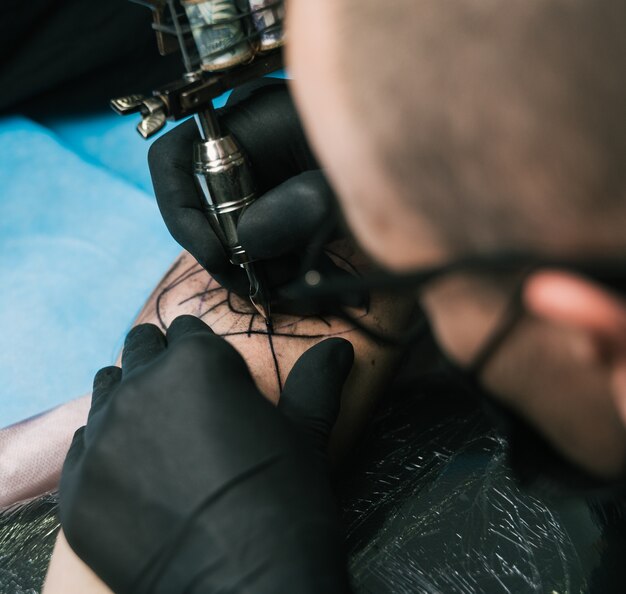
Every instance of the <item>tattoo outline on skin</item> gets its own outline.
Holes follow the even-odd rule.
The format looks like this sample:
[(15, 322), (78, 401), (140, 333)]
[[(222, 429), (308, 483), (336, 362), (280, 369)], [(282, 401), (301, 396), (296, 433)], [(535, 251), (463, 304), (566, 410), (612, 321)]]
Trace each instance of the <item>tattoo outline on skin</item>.
[[(334, 326), (332, 321), (322, 316), (284, 316), (287, 320), (281, 320), (280, 314), (274, 322), (274, 333), (269, 335), (265, 322), (262, 317), (247, 301), (230, 290), (223, 287), (187, 254), (182, 253), (168, 271), (151, 297), (148, 303), (154, 303), (154, 312), (160, 328), (164, 333), (168, 326), (167, 297), (184, 283), (193, 280), (200, 283), (200, 289), (173, 303), (175, 309), (186, 307), (189, 313), (205, 321), (217, 335), (224, 337), (245, 336), (266, 336), (268, 349), (272, 359), (279, 391), (283, 389), (283, 379), (275, 347), (275, 339), (283, 339), (320, 340), (332, 336), (341, 336), (354, 332), (356, 328), (345, 328), (334, 331), (314, 333), (297, 333), (298, 326), (307, 321), (317, 320), (330, 329)], [(342, 256), (333, 251), (326, 250), (327, 255), (340, 264), (342, 268), (358, 276), (356, 268)], [(365, 318), (369, 313), (369, 305), (359, 313), (358, 318)], [(190, 259), (193, 263), (181, 270), (186, 259)], [(235, 319), (223, 324), (219, 323), (233, 315)], [(206, 280), (199, 281), (198, 276), (206, 275)], [(205, 319), (212, 314), (216, 317), (209, 321)], [(137, 322), (141, 323), (144, 313)]]

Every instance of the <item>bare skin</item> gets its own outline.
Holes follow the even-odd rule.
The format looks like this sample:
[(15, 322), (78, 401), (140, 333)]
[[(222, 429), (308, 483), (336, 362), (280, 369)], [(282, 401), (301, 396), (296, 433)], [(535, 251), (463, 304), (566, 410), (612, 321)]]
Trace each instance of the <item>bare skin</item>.
[[(346, 322), (336, 318), (300, 317), (281, 315), (273, 316), (274, 334), (269, 337), (263, 320), (246, 300), (224, 289), (184, 251), (155, 290), (134, 324), (152, 323), (164, 330), (179, 315), (190, 314), (201, 318), (218, 334), (223, 336), (237, 348), (246, 361), (253, 377), (264, 394), (272, 402), (278, 401), (282, 384), (299, 356), (318, 342), (332, 336), (341, 336), (353, 343), (356, 363), (343, 391), (341, 412), (331, 439), (331, 455), (338, 459), (353, 443), (383, 388), (388, 383), (396, 368), (400, 353), (396, 350), (384, 347), (363, 336)], [(110, 591), (89, 568), (74, 554), (61, 531), (56, 543), (43, 590), (44, 594), (100, 593)], [(407, 327), (415, 306), (411, 299), (400, 300), (373, 294), (368, 307), (351, 313), (374, 330), (392, 333)], [(347, 241), (333, 244), (328, 252), (338, 265), (355, 274), (364, 273), (367, 267), (365, 258)]]
[(83, 563), (73, 552), (66, 540), (61, 530), (56, 541), (46, 579), (42, 592), (46, 594), (60, 592), (77, 593), (81, 592), (91, 594), (110, 593), (111, 591), (88, 566)]

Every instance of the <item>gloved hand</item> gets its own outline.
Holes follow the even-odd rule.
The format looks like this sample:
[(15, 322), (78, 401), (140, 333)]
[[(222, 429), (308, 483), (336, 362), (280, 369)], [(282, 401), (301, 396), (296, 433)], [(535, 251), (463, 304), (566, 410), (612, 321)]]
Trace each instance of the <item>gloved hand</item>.
[[(258, 200), (242, 214), (238, 227), (241, 244), (253, 259), (265, 261), (264, 274), (271, 288), (292, 279), (300, 272), (303, 255), (323, 230), (330, 236), (340, 219), (336, 200), (308, 145), (296, 110), (285, 83), (274, 79), (262, 79), (234, 91), (219, 118), (224, 131), (233, 134), (248, 157), (257, 187)], [(208, 271), (224, 286), (243, 295), (248, 293), (247, 280), (243, 271), (230, 263), (204, 212), (204, 200), (195, 185), (192, 167), (192, 144), (200, 135), (193, 120), (180, 125), (153, 143), (149, 153), (149, 164), (158, 205), (170, 233)], [(322, 271), (339, 271), (326, 257), (315, 265)]]
[(259, 393), (240, 354), (196, 317), (182, 316), (173, 321), (165, 337), (154, 325), (138, 325), (126, 338), (121, 368), (107, 367), (97, 373), (87, 425), (76, 432), (63, 469), (60, 488), (60, 518), (69, 546), (116, 592), (121, 593), (288, 592), (343, 592), (348, 589), (341, 531), (330, 485), (326, 457), (327, 438), (336, 418), (342, 386), (353, 364), (352, 344), (336, 337), (317, 344), (302, 356), (289, 375), (277, 409)]

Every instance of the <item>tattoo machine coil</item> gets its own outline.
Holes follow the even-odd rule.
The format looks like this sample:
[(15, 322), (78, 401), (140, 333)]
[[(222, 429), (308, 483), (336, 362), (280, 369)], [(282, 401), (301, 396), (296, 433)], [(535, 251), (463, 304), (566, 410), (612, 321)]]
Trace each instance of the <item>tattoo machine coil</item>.
[(193, 146), (194, 172), (198, 187), (205, 200), (207, 218), (233, 264), (241, 266), (246, 272), (250, 285), (250, 299), (254, 307), (263, 316), (271, 331), (270, 298), (264, 281), (257, 267), (238, 241), (237, 223), (242, 213), (256, 198), (255, 185), (247, 158), (232, 135), (222, 133), (213, 105), (213, 100), (227, 91), (283, 67), (282, 47), (284, 40), (283, 25), (285, 12), (283, 0), (132, 0), (153, 9), (153, 26), (161, 56), (180, 51), (185, 69), (181, 79), (153, 92), (151, 97), (132, 95), (113, 99), (110, 106), (121, 115), (140, 112), (142, 118), (136, 129), (146, 139), (162, 129), (167, 120), (175, 121), (193, 115), (197, 122), (201, 137)]

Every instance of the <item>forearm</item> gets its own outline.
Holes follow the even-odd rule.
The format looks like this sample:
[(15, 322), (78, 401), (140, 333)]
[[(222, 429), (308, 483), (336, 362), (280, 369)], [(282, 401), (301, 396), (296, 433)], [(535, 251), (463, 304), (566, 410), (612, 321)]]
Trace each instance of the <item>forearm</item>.
[[(270, 338), (265, 331), (263, 322), (244, 309), (245, 305), (221, 288), (188, 254), (184, 253), (177, 261), (155, 291), (135, 323), (153, 323), (164, 329), (179, 315), (191, 314), (201, 318), (218, 334), (224, 335), (241, 353), (257, 383), (269, 399), (276, 402), (282, 385), (296, 360), (312, 345), (333, 335), (343, 336), (352, 342), (355, 352), (354, 368), (343, 391), (341, 413), (333, 434), (331, 449), (337, 456), (349, 447), (370, 411), (383, 387), (391, 379), (399, 353), (371, 342), (342, 321), (276, 316), (276, 334)], [(64, 539), (60, 539), (51, 561), (46, 594), (107, 591), (101, 582), (88, 591), (84, 584), (99, 582), (93, 573), (74, 553)], [(411, 302), (395, 302), (380, 296), (373, 296), (368, 311), (361, 314), (370, 324), (380, 330), (392, 332), (406, 323), (412, 311)]]
[(56, 489), (60, 475), (62, 463), (70, 444), (74, 431), (85, 424), (90, 404), (90, 395), (71, 401), (44, 414), (36, 416), (1, 430), (0, 432), (0, 509)]

